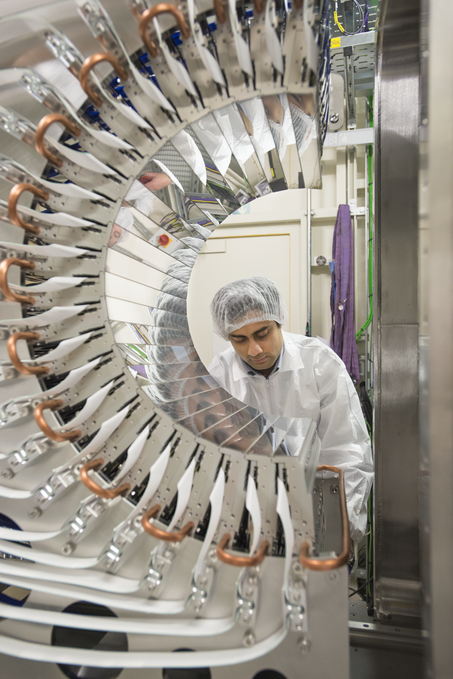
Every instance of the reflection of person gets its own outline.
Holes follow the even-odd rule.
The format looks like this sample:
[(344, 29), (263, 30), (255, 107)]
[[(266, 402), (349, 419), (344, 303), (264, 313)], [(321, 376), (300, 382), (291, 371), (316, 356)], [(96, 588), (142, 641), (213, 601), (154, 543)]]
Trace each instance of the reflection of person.
[(341, 467), (345, 473), (345, 481), (352, 538), (357, 541), (363, 536), (366, 527), (367, 511), (366, 504), (373, 477), (373, 468), (369, 439), (357, 393), (342, 361), (331, 349), (317, 339), (283, 332), (282, 327), (286, 314), (282, 295), (271, 280), (257, 277), (233, 282), (220, 289), (212, 300), (211, 309), (216, 333), (230, 341), (232, 346), (214, 358), (208, 369), (212, 376), (233, 396), (269, 416), (284, 416), (290, 418), (300, 418), (302, 437), (304, 419), (316, 421), (321, 442), (320, 463)]

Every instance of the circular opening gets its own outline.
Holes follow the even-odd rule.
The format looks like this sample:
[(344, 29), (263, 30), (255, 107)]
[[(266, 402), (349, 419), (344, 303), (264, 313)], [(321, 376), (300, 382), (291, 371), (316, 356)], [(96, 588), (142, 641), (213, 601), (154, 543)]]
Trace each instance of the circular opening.
[(286, 679), (286, 676), (280, 672), (275, 670), (269, 669), (264, 669), (266, 670), (262, 670), (253, 676), (253, 679)]
[[(128, 648), (127, 635), (122, 632), (109, 632), (94, 630), (87, 630), (62, 627), (55, 626), (52, 630), (51, 639), (52, 646), (95, 650), (107, 652), (119, 651), (126, 652)], [(122, 673), (122, 668), (110, 668), (82, 666), (67, 664), (58, 664), (59, 668), (65, 676), (71, 679), (115, 679)], [(117, 617), (111, 610), (104, 606), (81, 601), (72, 604), (65, 608), (62, 612), (82, 615), (102, 617)]]
[[(162, 671), (162, 679), (211, 679), (211, 672), (209, 668), (164, 668)], [(181, 648), (173, 650), (174, 653), (183, 652), (193, 652), (193, 649), (187, 648)]]

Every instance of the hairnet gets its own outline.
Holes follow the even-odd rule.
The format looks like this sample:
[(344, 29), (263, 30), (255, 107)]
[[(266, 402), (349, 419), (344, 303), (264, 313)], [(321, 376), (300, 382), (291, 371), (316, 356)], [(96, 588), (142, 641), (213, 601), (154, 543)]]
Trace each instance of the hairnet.
[(287, 316), (286, 308), (282, 295), (273, 282), (265, 277), (256, 277), (234, 281), (226, 285), (215, 294), (210, 307), (213, 320), (214, 331), (221, 337), (227, 340), (230, 333), (246, 325), (257, 322), (274, 320), (283, 326)]

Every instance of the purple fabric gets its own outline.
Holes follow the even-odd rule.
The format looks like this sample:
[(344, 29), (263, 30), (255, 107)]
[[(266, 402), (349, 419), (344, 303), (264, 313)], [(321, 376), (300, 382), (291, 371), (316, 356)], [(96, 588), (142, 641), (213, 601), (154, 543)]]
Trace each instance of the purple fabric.
[(334, 265), (330, 267), (332, 280), (330, 302), (332, 318), (332, 326), (330, 346), (344, 362), (350, 376), (356, 384), (359, 380), (359, 370), (357, 349), (355, 337), (354, 298), (354, 264), (353, 231), (349, 205), (339, 205), (333, 239), (332, 257)]

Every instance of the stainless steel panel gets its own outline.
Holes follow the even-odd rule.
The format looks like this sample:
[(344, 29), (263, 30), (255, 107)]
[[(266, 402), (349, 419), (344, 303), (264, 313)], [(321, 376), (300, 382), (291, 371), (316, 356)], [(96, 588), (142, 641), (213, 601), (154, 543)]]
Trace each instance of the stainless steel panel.
[(377, 44), (375, 178), (376, 194), (375, 217), (375, 336), (375, 450), (376, 472), (375, 497), (375, 586), (377, 614), (382, 621), (399, 620), (414, 625), (420, 615), (420, 592), (418, 519), (419, 515), (418, 481), (418, 218), (419, 58), (419, 0), (402, 0), (397, 3), (388, 1), (383, 3)]

